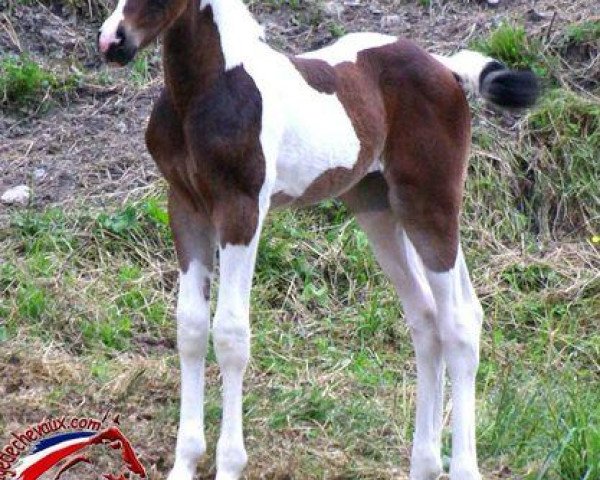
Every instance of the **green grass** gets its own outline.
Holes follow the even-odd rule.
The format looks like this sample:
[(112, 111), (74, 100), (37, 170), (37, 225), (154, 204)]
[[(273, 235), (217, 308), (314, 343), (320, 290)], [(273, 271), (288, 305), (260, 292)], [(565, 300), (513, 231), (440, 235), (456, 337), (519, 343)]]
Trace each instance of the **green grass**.
[(528, 117), (529, 139), (535, 146), (538, 156), (535, 165), (531, 165), (535, 187), (530, 199), (530, 207), (540, 219), (540, 228), (555, 234), (559, 230), (565, 233), (589, 230), (594, 225), (600, 224), (598, 208), (600, 201), (600, 105), (596, 99), (575, 94), (564, 89), (553, 89), (543, 98), (539, 107)]
[(13, 108), (38, 106), (56, 96), (64, 95), (76, 89), (79, 82), (77, 75), (68, 74), (60, 76), (37, 63), (26, 54), (22, 54), (18, 56), (9, 55), (0, 57), (0, 104)]
[(600, 20), (588, 20), (569, 25), (566, 29), (565, 34), (565, 38), (573, 42), (581, 43), (592, 42), (600, 39)]
[[(64, 342), (70, 335), (81, 339), (87, 347), (123, 350), (128, 347), (133, 333), (151, 335), (164, 328), (168, 308), (157, 290), (158, 284), (147, 278), (148, 272), (143, 268), (150, 259), (146, 257), (145, 249), (155, 242), (171, 247), (171, 242), (166, 225), (166, 212), (153, 198), (141, 203), (111, 212), (101, 212), (91, 215), (67, 216), (59, 209), (50, 209), (40, 214), (26, 212), (12, 217), (10, 235), (17, 240), (24, 256), (2, 264), (0, 271), (0, 285), (5, 289), (0, 308), (9, 313), (5, 328), (8, 334), (16, 334), (21, 326), (12, 321), (19, 317), (33, 333), (47, 339), (54, 338)], [(87, 272), (91, 265), (102, 263), (115, 256), (129, 259), (110, 266), (110, 276), (105, 283), (92, 281)], [(116, 288), (104, 304), (94, 300), (107, 294)], [(146, 237), (145, 230), (154, 231), (154, 238)], [(133, 330), (132, 322), (138, 322), (139, 329)], [(65, 270), (63, 264), (70, 261), (69, 269)], [(62, 295), (56, 295), (54, 291), (61, 291)], [(62, 317), (68, 311), (67, 318)]]
[(551, 60), (542, 54), (542, 46), (540, 40), (529, 36), (523, 26), (515, 23), (506, 22), (501, 24), (484, 38), (479, 38), (472, 41), (470, 47), (502, 62), (511, 68), (522, 69), (531, 69), (537, 74), (543, 77), (548, 75), (549, 67), (548, 62)]
[[(415, 374), (409, 337), (395, 295), (370, 254), (365, 236), (339, 204), (331, 201), (313, 210), (277, 213), (272, 217), (261, 240), (253, 293), (253, 358), (248, 377), (245, 410), (253, 468), (263, 471), (266, 458), (281, 458), (268, 468), (303, 472), (303, 478), (321, 478), (329, 472), (353, 478), (386, 478), (393, 466), (405, 465), (413, 424)], [(176, 378), (173, 311), (175, 281), (174, 260), (163, 196), (154, 196), (108, 210), (75, 209), (65, 212), (53, 209), (13, 215), (10, 228), (0, 240), (5, 252), (0, 278), (2, 309), (8, 313), (3, 343), (9, 350), (23, 334), (47, 344), (57, 344), (88, 369), (94, 385), (133, 381), (139, 387), (121, 386), (114, 395), (120, 409), (128, 410), (133, 402), (173, 436), (178, 408), (136, 399), (135, 388), (153, 388), (155, 393), (176, 402), (170, 382), (163, 375)], [(482, 343), (482, 362), (478, 377), (479, 414), (478, 419), (479, 458), (485, 472), (506, 466), (525, 479), (597, 479), (599, 451), (600, 393), (596, 387), (600, 341), (597, 331), (600, 292), (598, 254), (593, 248), (530, 255), (495, 244), (469, 242), (467, 254), (486, 313)], [(208, 438), (214, 440), (218, 431), (220, 408), (214, 353), (210, 350), (207, 413)], [(471, 224), (464, 230), (468, 239), (481, 235), (481, 227)], [(163, 350), (139, 342), (147, 337), (158, 345), (171, 345), (166, 358)], [(505, 225), (500, 223), (487, 232), (499, 236)], [(137, 360), (120, 363), (120, 351)], [(69, 384), (53, 394), (69, 396)], [(292, 454), (285, 439), (296, 439)], [(450, 453), (448, 433), (443, 451)]]
[(160, 57), (157, 52), (157, 48), (149, 48), (138, 53), (129, 68), (131, 80), (138, 86), (143, 86), (150, 82), (152, 79), (157, 77), (160, 64)]

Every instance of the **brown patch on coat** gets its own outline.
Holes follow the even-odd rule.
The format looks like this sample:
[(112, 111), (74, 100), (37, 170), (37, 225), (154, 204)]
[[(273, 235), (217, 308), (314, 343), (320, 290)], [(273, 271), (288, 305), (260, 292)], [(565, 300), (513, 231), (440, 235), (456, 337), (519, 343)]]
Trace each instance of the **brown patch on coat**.
[(164, 36), (163, 47), (163, 62), (165, 81), (165, 86), (173, 103), (181, 121), (186, 117), (188, 109), (195, 98), (204, 95), (219, 79), (224, 72), (225, 65), (220, 43), (220, 36), (214, 21), (212, 9), (210, 5), (200, 11), (194, 2), (188, 2), (187, 10), (174, 23)]
[(159, 33), (167, 29), (182, 15), (189, 3), (188, 0), (171, 0), (167, 2), (157, 2), (154, 0), (128, 0), (125, 5), (123, 12), (123, 18), (121, 25), (139, 37), (139, 43), (138, 48), (143, 48), (159, 35)]
[(270, 202), (270, 209), (278, 209), (293, 204), (295, 197), (292, 196), (280, 191), (275, 193), (271, 195)]
[[(215, 231), (207, 213), (203, 208), (196, 208), (183, 198), (178, 195), (178, 191), (171, 189), (168, 196), (168, 205), (169, 219), (180, 268), (185, 274), (192, 260), (197, 258), (210, 274), (214, 269), (215, 247)], [(210, 292), (210, 279), (206, 278), (202, 293), (206, 295), (206, 291)]]
[(389, 187), (390, 204), (427, 267), (435, 271), (446, 271), (454, 266), (459, 245), (459, 220), (470, 139), (470, 114), (464, 93), (451, 72), (410, 41), (401, 40), (393, 44), (365, 51), (359, 54), (359, 63), (369, 65), (378, 78), (385, 101), (387, 122), (389, 131), (384, 154), (384, 175)]
[[(152, 113), (146, 137), (148, 147), (160, 170), (167, 180), (177, 198), (199, 214), (205, 215), (220, 244), (248, 245), (256, 233), (259, 215), (258, 198), (265, 178), (265, 162), (259, 138), (262, 121), (262, 99), (254, 81), (241, 66), (225, 72), (219, 37), (210, 6), (200, 11), (191, 2), (185, 14), (178, 19), (165, 35), (164, 50), (165, 88)], [(183, 265), (189, 263), (189, 258), (182, 258)], [(188, 243), (181, 242), (183, 250)]]
[(329, 94), (334, 94), (337, 90), (337, 76), (333, 67), (323, 60), (315, 59), (310, 59), (299, 57), (289, 57), (290, 61), (296, 68), (311, 87), (319, 92)]
[(241, 65), (224, 73), (206, 94), (193, 100), (184, 127), (192, 164), (188, 169), (188, 174), (197, 187), (197, 194), (204, 196), (221, 244), (248, 245), (257, 231), (259, 218), (259, 195), (264, 183), (266, 167), (260, 139), (262, 124), (262, 101), (260, 93), (253, 80)]
[(352, 212), (356, 214), (389, 210), (391, 208), (388, 197), (389, 188), (385, 179), (381, 172), (374, 172), (367, 175), (362, 179), (352, 188), (339, 197), (344, 202)]
[(360, 149), (356, 164), (352, 170), (353, 177), (348, 189), (364, 176), (373, 163), (379, 159), (383, 151), (387, 134), (386, 114), (384, 99), (375, 77), (372, 76), (368, 65), (358, 60), (357, 64), (346, 62), (335, 66), (338, 77), (338, 86), (337, 95), (348, 114), (360, 143)]

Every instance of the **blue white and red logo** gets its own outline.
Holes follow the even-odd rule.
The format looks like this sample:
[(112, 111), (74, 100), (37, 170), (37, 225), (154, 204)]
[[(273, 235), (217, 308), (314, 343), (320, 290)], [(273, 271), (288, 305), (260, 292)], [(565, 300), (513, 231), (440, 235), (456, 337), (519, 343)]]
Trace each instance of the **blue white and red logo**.
[(93, 464), (92, 458), (89, 454), (93, 446), (104, 446), (120, 451), (120, 469), (118, 473), (102, 473), (99, 477), (108, 480), (123, 480), (137, 478), (146, 478), (146, 472), (130, 442), (120, 430), (118, 416), (114, 418), (111, 425), (104, 426), (107, 415), (101, 420), (92, 418), (66, 417), (46, 419), (18, 433), (11, 433), (10, 439), (0, 451), (0, 480), (36, 480), (51, 471), (53, 480), (58, 480), (68, 470), (81, 463)]

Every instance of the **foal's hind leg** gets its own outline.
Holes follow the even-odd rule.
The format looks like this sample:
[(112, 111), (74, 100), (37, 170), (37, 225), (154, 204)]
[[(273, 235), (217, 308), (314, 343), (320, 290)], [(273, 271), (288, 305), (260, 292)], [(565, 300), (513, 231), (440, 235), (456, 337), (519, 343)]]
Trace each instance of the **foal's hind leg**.
[(441, 345), (437, 329), (437, 312), (434, 296), (429, 286), (423, 266), (414, 249), (399, 226), (396, 216), (392, 213), (387, 200), (387, 186), (381, 175), (371, 175), (365, 179), (356, 187), (342, 198), (355, 213), (358, 222), (367, 234), (376, 257), (383, 270), (393, 283), (402, 302), (406, 321), (410, 329), (416, 356), (417, 368), (417, 405), (411, 464), (410, 480), (435, 480), (442, 472), (442, 463), (440, 458), (442, 421), (444, 368)]
[(475, 430), (475, 379), (479, 361), (479, 342), (483, 311), (472, 286), (462, 252), (459, 248), (455, 266), (447, 272), (438, 273), (428, 272), (429, 285), (435, 293), (439, 322), (438, 329), (441, 340), (443, 356), (447, 366), (452, 385), (453, 412), (452, 417), (452, 457), (450, 469), (450, 475), (453, 480), (476, 480), (480, 478), (477, 465)]
[[(459, 248), (455, 266), (443, 273), (436, 273), (425, 265), (387, 202), (387, 185), (381, 176), (370, 176), (343, 197), (355, 214), (357, 219), (368, 235), (379, 262), (394, 284), (402, 301), (414, 344), (417, 362), (417, 413), (410, 476), (412, 480), (436, 479), (441, 472), (440, 452), (442, 417), (444, 359), (447, 364), (452, 383), (453, 405), (453, 457), (451, 465), (451, 477), (455, 480), (473, 480), (479, 478), (475, 448), (474, 383), (478, 360), (479, 333), (482, 315), (481, 308), (471, 285), (462, 253)], [(431, 258), (435, 258), (435, 252), (431, 252)]]

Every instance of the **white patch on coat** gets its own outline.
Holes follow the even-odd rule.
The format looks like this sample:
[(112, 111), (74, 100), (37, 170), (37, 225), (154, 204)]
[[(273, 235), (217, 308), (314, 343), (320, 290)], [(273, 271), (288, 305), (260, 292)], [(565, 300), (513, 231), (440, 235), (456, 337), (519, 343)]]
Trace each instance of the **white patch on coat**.
[(104, 53), (114, 44), (118, 44), (120, 41), (117, 36), (117, 30), (121, 21), (124, 19), (123, 11), (127, 0), (120, 0), (112, 14), (104, 22), (100, 30), (99, 43), (100, 51)]
[[(269, 149), (270, 153), (265, 152), (267, 177), (275, 180), (271, 193), (281, 193), (298, 198), (324, 172), (339, 167), (352, 169), (358, 159), (360, 143), (348, 114), (338, 96), (319, 92), (310, 86), (286, 56), (273, 50), (261, 40), (263, 31), (243, 3), (238, 0), (201, 0), (201, 9), (211, 5), (215, 23), (219, 32), (226, 70), (242, 65), (255, 82), (261, 94), (263, 109), (263, 120), (261, 138), (263, 149)], [(305, 58), (318, 58), (334, 64), (346, 61), (355, 61), (359, 51), (395, 42), (396, 37), (374, 33), (357, 33), (348, 35), (329, 47), (301, 56)], [(377, 166), (370, 166), (370, 171), (378, 170)]]
[(486, 66), (494, 60), (477, 52), (467, 50), (463, 50), (449, 57), (433, 54), (431, 55), (446, 67), (461, 78), (464, 89), (475, 94), (480, 94), (480, 77), (481, 73)]
[(359, 32), (348, 34), (341, 38), (333, 44), (317, 50), (298, 55), (303, 58), (314, 59), (321, 59), (332, 65), (336, 65), (345, 62), (350, 62), (355, 63), (359, 52), (367, 49), (379, 47), (393, 43), (397, 41), (397, 37), (388, 35), (370, 32)]
[(268, 183), (274, 182), (273, 188), (266, 188), (272, 193), (282, 192), (293, 197), (301, 196), (304, 192), (323, 172), (336, 167), (352, 168), (356, 163), (360, 149), (360, 143), (346, 110), (337, 96), (318, 92), (308, 84), (287, 56), (277, 52), (262, 42), (256, 42), (253, 48), (246, 51), (240, 60), (245, 70), (253, 79), (261, 94), (263, 113), (261, 143), (265, 154)]
[(240, 65), (253, 51), (261, 42), (264, 37), (264, 30), (252, 16), (242, 1), (238, 0), (201, 0), (200, 5), (201, 10), (209, 6), (212, 8), (213, 18), (219, 32), (222, 50), (225, 62), (225, 69), (230, 70)]

